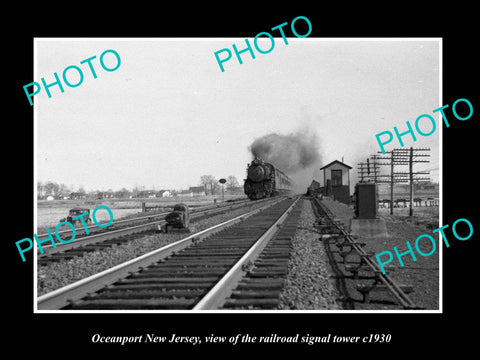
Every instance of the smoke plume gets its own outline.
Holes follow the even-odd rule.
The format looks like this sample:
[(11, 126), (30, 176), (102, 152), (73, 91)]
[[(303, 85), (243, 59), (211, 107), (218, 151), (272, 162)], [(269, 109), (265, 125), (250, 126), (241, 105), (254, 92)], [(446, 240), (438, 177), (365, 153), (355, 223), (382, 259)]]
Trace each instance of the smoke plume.
[(306, 191), (306, 188), (311, 182), (321, 161), (320, 155), (318, 135), (313, 130), (306, 128), (287, 135), (283, 135), (275, 133), (268, 134), (254, 140), (249, 149), (254, 157), (258, 157), (265, 161), (270, 163), (286, 173), (296, 182), (296, 188), (300, 191)]

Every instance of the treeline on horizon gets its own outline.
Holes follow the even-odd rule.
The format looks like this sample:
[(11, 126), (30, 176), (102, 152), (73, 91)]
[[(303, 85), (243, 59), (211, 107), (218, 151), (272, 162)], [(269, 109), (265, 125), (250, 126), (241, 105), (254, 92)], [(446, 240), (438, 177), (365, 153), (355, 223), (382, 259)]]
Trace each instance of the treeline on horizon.
[[(164, 189), (160, 190), (148, 189), (143, 185), (136, 185), (131, 189), (124, 187), (119, 190), (101, 190), (97, 189), (93, 190), (87, 190), (81, 185), (77, 187), (51, 181), (37, 181), (37, 199), (42, 200), (52, 196), (55, 199), (87, 199), (110, 198), (134, 198), (153, 197), (176, 196), (192, 193), (195, 195), (217, 195), (222, 193), (222, 187), (218, 180), (212, 175), (202, 175), (198, 186), (192, 186), (187, 189), (180, 190), (178, 189)], [(224, 190), (226, 194), (236, 194), (243, 193), (243, 189), (235, 176), (228, 176), (224, 185)]]

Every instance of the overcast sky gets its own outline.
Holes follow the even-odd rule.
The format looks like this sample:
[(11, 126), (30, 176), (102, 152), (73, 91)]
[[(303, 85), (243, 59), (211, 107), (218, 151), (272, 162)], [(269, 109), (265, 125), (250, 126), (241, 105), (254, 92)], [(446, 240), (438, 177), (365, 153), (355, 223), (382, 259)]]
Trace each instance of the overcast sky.
[[(135, 184), (157, 189), (180, 189), (198, 185), (201, 175), (211, 174), (218, 178), (234, 175), (242, 185), (247, 162), (252, 161), (248, 147), (255, 138), (274, 132), (286, 134), (305, 127), (318, 134), (321, 157), (324, 165), (336, 159), (341, 160), (355, 169), (357, 163), (380, 150), (374, 134), (397, 127), (406, 130), (406, 120), (414, 124), (416, 118), (441, 106), (439, 82), (439, 41), (435, 39), (394, 40), (390, 39), (288, 39), (288, 46), (278, 37), (273, 51), (264, 55), (257, 52), (255, 60), (247, 53), (241, 54), (244, 62), (241, 66), (234, 57), (224, 64), (225, 72), (221, 72), (214, 55), (215, 51), (237, 44), (238, 49), (244, 48), (245, 39), (67, 39), (61, 39), (36, 39), (36, 63), (35, 82), (44, 77), (47, 83), (54, 82), (53, 73), (57, 72), (60, 77), (65, 67), (75, 64), (84, 70), (84, 82), (74, 89), (64, 85), (65, 92), (61, 94), (57, 86), (51, 88), (52, 98), (48, 98), (44, 90), (34, 98), (36, 110), (37, 167), (36, 172), (38, 181), (53, 181), (77, 188), (82, 184), (86, 190), (132, 188)], [(432, 180), (439, 181), (439, 125), (437, 131), (429, 137), (418, 136), (417, 142), (406, 141), (406, 146), (431, 147), (431, 163), (415, 165), (415, 170), (431, 169)], [(117, 51), (121, 58), (121, 66), (114, 72), (104, 72), (99, 63), (100, 54), (108, 48)], [(96, 55), (93, 62), (98, 78), (93, 79), (87, 64), (80, 65), (80, 61)], [(321, 178), (319, 170), (313, 176)]]

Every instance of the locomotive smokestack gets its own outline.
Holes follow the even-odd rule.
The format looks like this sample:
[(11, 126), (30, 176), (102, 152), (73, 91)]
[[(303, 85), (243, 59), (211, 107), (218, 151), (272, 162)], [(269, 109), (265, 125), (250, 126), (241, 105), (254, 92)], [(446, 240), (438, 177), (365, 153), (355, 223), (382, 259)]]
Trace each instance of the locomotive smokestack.
[(271, 133), (255, 139), (249, 148), (254, 158), (260, 157), (263, 161), (270, 163), (287, 173), (295, 181), (295, 187), (298, 192), (303, 192), (311, 182), (317, 169), (321, 162), (319, 147), (319, 138), (315, 131), (309, 128), (304, 128), (293, 133), (285, 135), (275, 133)]
[(260, 158), (264, 161), (268, 162), (288, 173), (293, 173), (299, 170), (305, 169), (320, 163), (319, 146), (318, 135), (310, 129), (306, 129), (287, 135), (282, 135), (275, 133), (268, 134), (254, 140), (249, 148), (254, 158)]

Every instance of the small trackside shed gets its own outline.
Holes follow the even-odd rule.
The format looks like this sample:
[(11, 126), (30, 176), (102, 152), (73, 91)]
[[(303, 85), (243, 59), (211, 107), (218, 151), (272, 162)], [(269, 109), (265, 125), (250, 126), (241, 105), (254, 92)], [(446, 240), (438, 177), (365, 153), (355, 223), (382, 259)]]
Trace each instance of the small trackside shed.
[(323, 184), (322, 193), (327, 196), (332, 196), (336, 200), (343, 203), (349, 205), (351, 204), (350, 189), (350, 175), (349, 171), (353, 168), (337, 160), (335, 160), (319, 169), (322, 171), (323, 169), (323, 178), (324, 182)]

